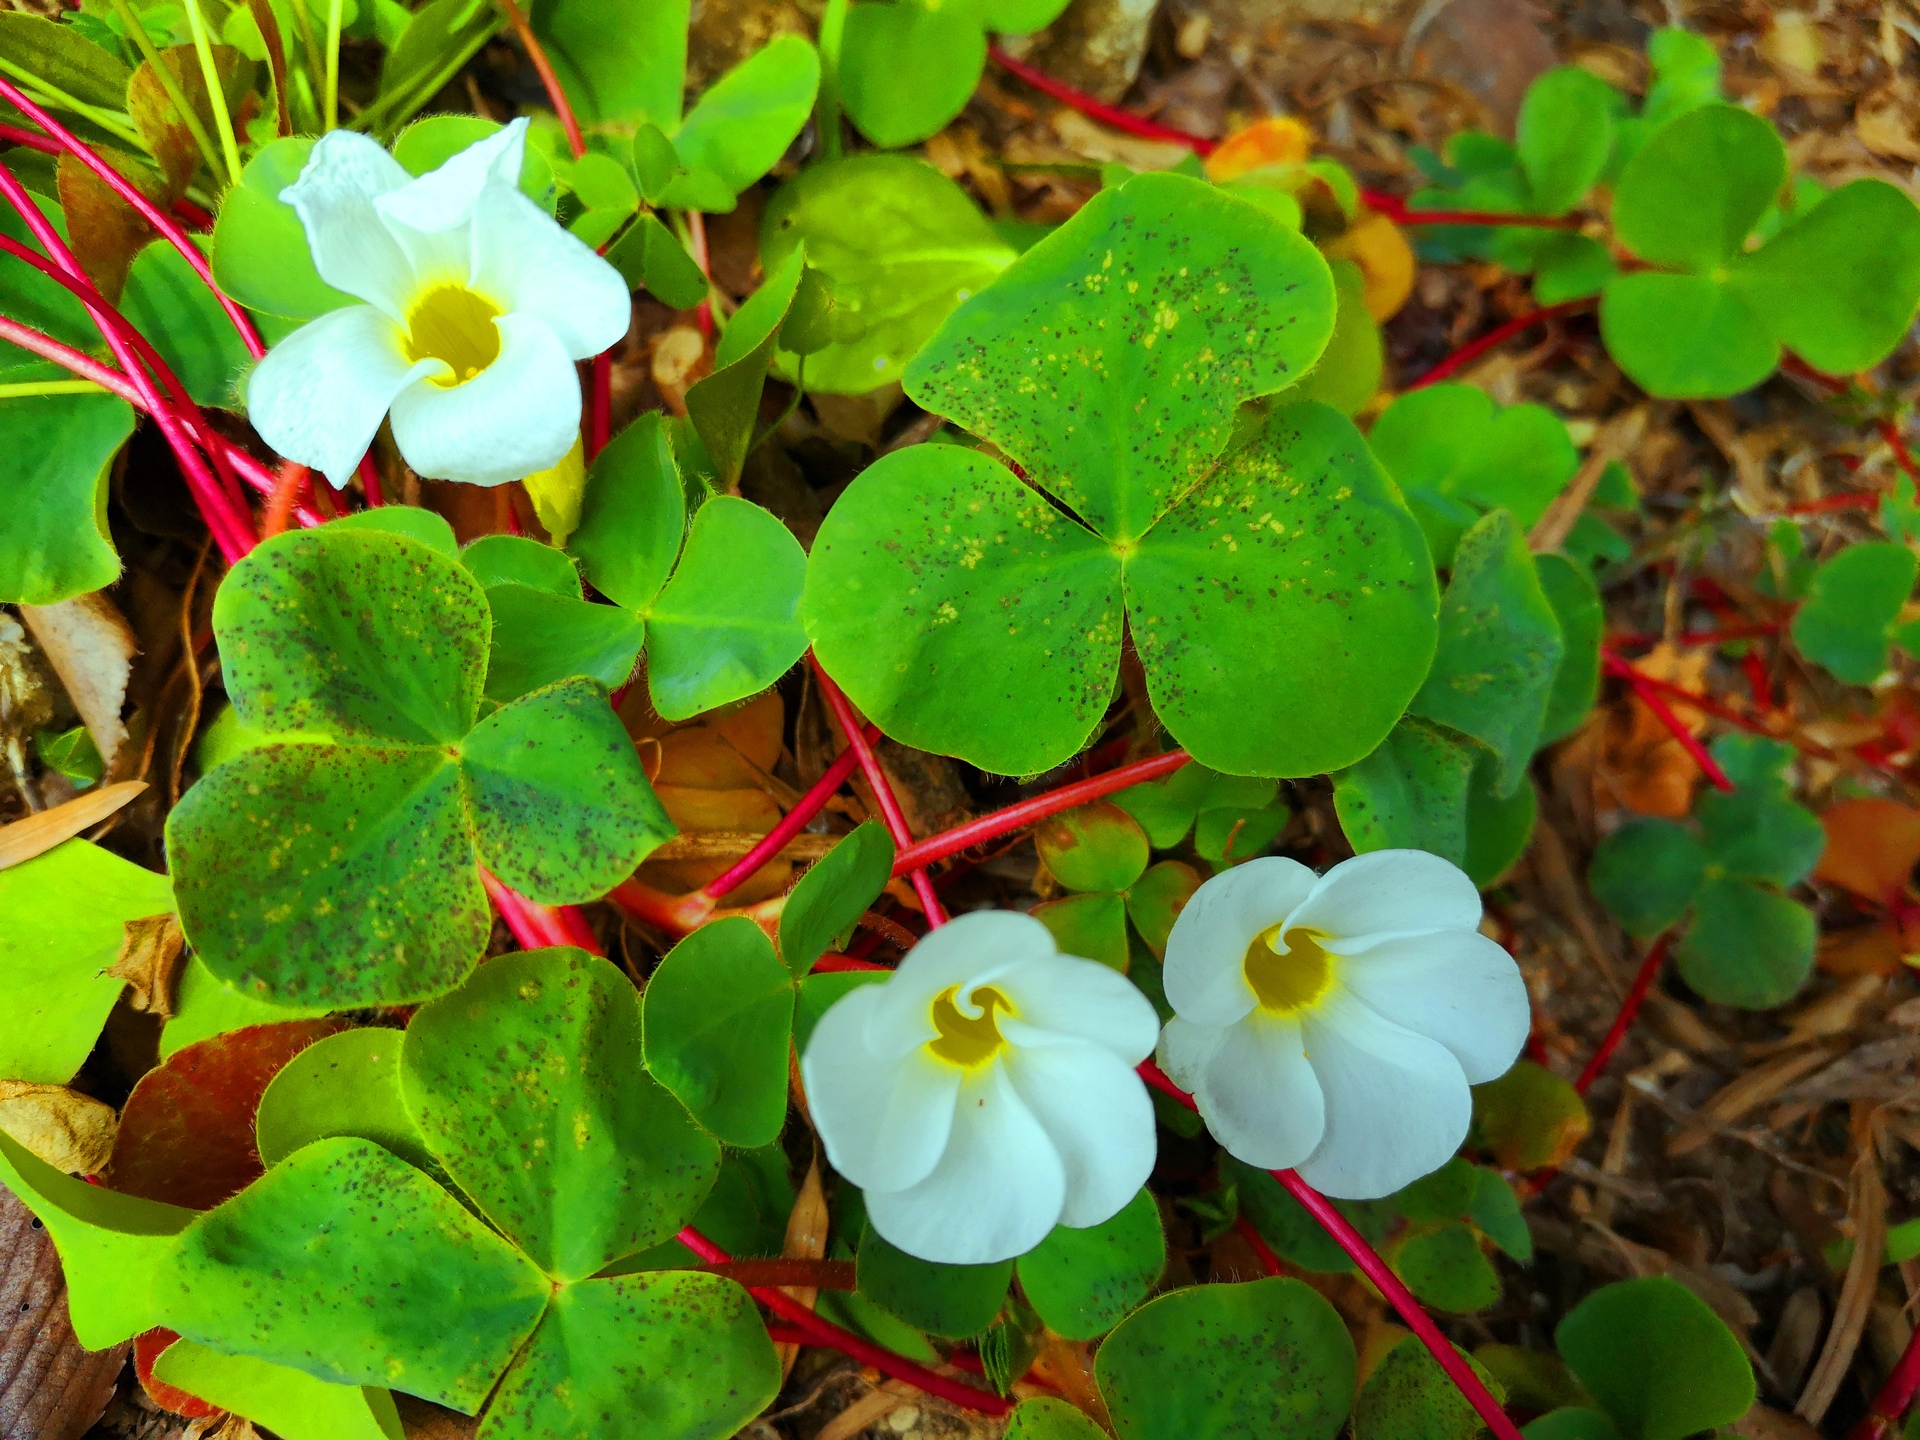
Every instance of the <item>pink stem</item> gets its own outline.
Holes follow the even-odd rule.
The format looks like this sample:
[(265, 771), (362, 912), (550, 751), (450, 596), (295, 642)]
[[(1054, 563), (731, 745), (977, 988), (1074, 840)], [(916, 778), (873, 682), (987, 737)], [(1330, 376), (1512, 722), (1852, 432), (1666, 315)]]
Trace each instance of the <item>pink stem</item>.
[(1617, 657), (1603, 651), (1602, 660), (1606, 672), (1626, 681), (1636, 696), (1654, 715), (1693, 760), (1716, 788), (1730, 793), (1735, 787), (1718, 763), (1660, 696), (1650, 679)]
[(1414, 381), (1406, 389), (1414, 390), (1438, 383), (1468, 366), (1506, 341), (1540, 324), (1590, 308), (1594, 301), (1582, 298), (1535, 310), (1510, 320), (1458, 350)]
[(695, 323), (703, 337), (711, 338), (715, 330), (711, 299), (711, 278), (710, 255), (703, 213), (696, 209), (685, 212), (691, 246), (690, 255), (703, 275), (709, 278), (709, 293), (701, 299), (695, 308)]
[(1234, 1220), (1234, 1229), (1253, 1251), (1268, 1275), (1277, 1277), (1284, 1273), (1284, 1268), (1279, 1258), (1253, 1224), (1244, 1214)]
[(1137, 116), (1105, 103), (1015, 58), (997, 45), (989, 48), (989, 56), (995, 64), (1039, 91), (1075, 110), (1126, 134), (1181, 145), (1204, 157), (1212, 153), (1218, 142)]
[(604, 955), (604, 950), (576, 906), (551, 907), (538, 904), (515, 892), (482, 866), (478, 873), (491, 902), (523, 949), (535, 949), (556, 946), (575, 946), (595, 955)]
[[(819, 780), (809, 789), (772, 830), (752, 847), (742, 859), (700, 889), (698, 893), (711, 902), (716, 902), (743, 883), (769, 861), (819, 813), (860, 763), (858, 754), (851, 746), (830, 764)], [(877, 739), (880, 733), (877, 727), (870, 725), (864, 728), (868, 737)]]
[[(149, 413), (147, 401), (124, 374), (40, 332), (0, 315), (0, 337), (95, 383), (145, 413)], [(272, 470), (216, 431), (212, 438), (241, 478), (263, 495), (271, 495), (277, 482)], [(312, 527), (321, 523), (319, 515), (303, 505), (293, 512), (303, 526)]]
[(1871, 1404), (1869, 1412), (1848, 1434), (1847, 1440), (1889, 1440), (1920, 1393), (1920, 1331), (1916, 1331), (1907, 1344), (1895, 1366)]
[(893, 873), (900, 875), (947, 858), (973, 846), (1007, 834), (1058, 813), (1177, 771), (1191, 759), (1185, 750), (1176, 750), (1063, 786), (940, 833), (907, 847), (897, 855)]
[(358, 472), (366, 502), (367, 508), (382, 508), (385, 504), (383, 489), (378, 469), (370, 449), (361, 457), (358, 467)]
[[(162, 400), (152, 380), (138, 364), (124, 319), (97, 297), (74, 256), (6, 165), (0, 162), (0, 193), (12, 204), (53, 264), (39, 267), (40, 258), (9, 240), (5, 244), (10, 253), (20, 253), (81, 298), (131, 383), (136, 387), (176, 456), (198, 506), (229, 566), (238, 561), (256, 544), (250, 516), (233, 514), (228, 498), (192, 444), (177, 412)], [(51, 266), (57, 265), (64, 275), (57, 274)]]
[[(1498, 1440), (1521, 1440), (1520, 1432), (1469, 1365), (1388, 1265), (1336, 1207), (1289, 1168), (1268, 1172), (1303, 1206), (1392, 1305)], [(1144, 1080), (1189, 1109), (1198, 1111), (1193, 1099), (1149, 1060), (1137, 1067)]]
[(0, 76), (0, 97), (7, 99), (91, 170), (177, 249), (209, 287), (235, 327), (250, 354), (257, 360), (265, 355), (265, 348), (249, 317), (215, 283), (206, 257), (178, 224), (161, 212), (151, 201), (85, 144), (5, 78)]
[(11, 144), (42, 153), (56, 156), (62, 152), (61, 145), (49, 136), (17, 126), (0, 123), (0, 142)]
[[(873, 791), (885, 822), (899, 850), (911, 845), (911, 833), (884, 771), (851, 704), (815, 658), (813, 665), (821, 692), (846, 736)], [(909, 878), (931, 928), (945, 923), (948, 917), (924, 868), (911, 871)]]
[[(797, 1299), (776, 1287), (752, 1287), (748, 1293), (805, 1334), (808, 1343), (836, 1349), (888, 1375), (963, 1408), (992, 1416), (1006, 1415), (1014, 1406), (1009, 1400), (932, 1371), (883, 1348), (819, 1316)], [(724, 1264), (733, 1257), (690, 1225), (676, 1238), (709, 1264)]]
[(1479, 211), (1411, 209), (1405, 199), (1372, 189), (1361, 189), (1361, 199), (1367, 207), (1402, 225), (1450, 225), (1541, 228), (1578, 231), (1582, 222), (1572, 217), (1552, 217)]
[(1626, 1037), (1662, 966), (1670, 946), (1670, 935), (1662, 934), (1648, 951), (1610, 1028), (1574, 1083), (1575, 1090), (1584, 1094), (1603, 1072)]
[(591, 464), (609, 443), (611, 420), (611, 351), (595, 355), (590, 363), (590, 384), (587, 408), (587, 421), (583, 453), (586, 463)]

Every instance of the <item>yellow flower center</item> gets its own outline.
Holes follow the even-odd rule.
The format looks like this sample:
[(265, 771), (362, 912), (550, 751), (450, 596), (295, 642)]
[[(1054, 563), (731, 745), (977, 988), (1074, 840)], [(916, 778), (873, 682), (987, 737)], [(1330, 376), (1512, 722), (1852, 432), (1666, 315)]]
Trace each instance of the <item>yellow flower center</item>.
[(999, 1032), (994, 1013), (996, 1007), (1010, 1012), (1012, 1008), (1002, 993), (988, 986), (974, 991), (972, 998), (981, 1011), (979, 1017), (970, 1017), (960, 1011), (954, 1001), (958, 987), (950, 987), (934, 999), (930, 1015), (939, 1035), (927, 1044), (935, 1056), (965, 1068), (973, 1068), (988, 1062), (1006, 1044)]
[[(1257, 936), (1247, 949), (1242, 969), (1263, 1010), (1285, 1015), (1309, 1008), (1325, 994), (1332, 981), (1332, 959), (1320, 944), (1321, 932), (1295, 928), (1282, 936), (1278, 925)], [(1285, 954), (1276, 949), (1276, 942), (1286, 946)]]
[(462, 285), (442, 285), (425, 293), (409, 314), (406, 350), (410, 360), (438, 359), (450, 366), (452, 377), (436, 377), (435, 383), (447, 388), (461, 384), (485, 370), (500, 354), (500, 338), (493, 321), (502, 311), (488, 300)]

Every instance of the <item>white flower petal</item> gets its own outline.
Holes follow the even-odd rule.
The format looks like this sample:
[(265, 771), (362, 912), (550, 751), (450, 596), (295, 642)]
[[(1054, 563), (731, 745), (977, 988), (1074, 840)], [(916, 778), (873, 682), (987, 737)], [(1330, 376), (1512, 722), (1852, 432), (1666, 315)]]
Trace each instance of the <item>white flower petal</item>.
[(1156, 1140), (1152, 1102), (1142, 1081), (1128, 1064), (1100, 1045), (1071, 1042), (1037, 1049), (1015, 1049), (1008, 1054), (1004, 1067), (1014, 1088), (1051, 1140), (1065, 1169), (1066, 1191), (1059, 1223), (1077, 1228), (1100, 1224), (1124, 1207), (1146, 1182), (1155, 1162)]
[(1193, 1023), (1229, 1025), (1253, 1009), (1257, 1000), (1243, 973), (1247, 948), (1263, 931), (1287, 918), (1314, 887), (1314, 872), (1297, 862), (1280, 857), (1259, 857), (1205, 881), (1181, 911), (1169, 935), (1163, 973), (1167, 999), (1177, 1013)]
[(375, 204), (381, 221), (407, 253), (417, 281), (425, 286), (437, 283), (470, 284), (474, 267), (476, 210), (483, 193), (497, 186), (517, 190), (528, 122), (522, 117), (449, 158), (440, 166), (379, 199)]
[(1303, 1023), (1308, 1054), (1326, 1100), (1326, 1131), (1317, 1149), (1297, 1168), (1304, 1179), (1324, 1193), (1339, 1199), (1373, 1199), (1389, 1194), (1444, 1165), (1464, 1141), (1471, 1115), (1471, 1093), (1458, 1061), (1444, 1046), (1386, 1020), (1348, 994), (1336, 993)]
[(948, 1147), (931, 1174), (910, 1189), (864, 1191), (869, 1219), (879, 1233), (897, 1247), (920, 1258), (941, 1263), (984, 1264), (1020, 1256), (1040, 1243), (1061, 1218), (1066, 1194), (1066, 1170), (1046, 1131), (1016, 1094), (1003, 1066), (994, 1064), (972, 1073), (961, 1089)]
[(473, 219), (476, 204), (483, 191), (494, 183), (516, 188), (523, 165), (525, 142), (529, 121), (522, 116), (450, 157), (439, 166), (383, 196), (380, 208), (384, 215), (425, 233), (466, 226)]
[(1159, 1019), (1150, 1002), (1125, 976), (1098, 962), (1061, 954), (1030, 959), (999, 977), (993, 985), (1006, 996), (1016, 1015), (999, 1019), (1000, 1034), (1016, 1046), (1040, 1046), (1087, 1041), (1104, 1048), (1130, 1067), (1152, 1055), (1159, 1032)]
[(863, 1188), (905, 1189), (926, 1177), (947, 1149), (962, 1073), (917, 1051), (893, 1058), (874, 1054), (864, 1042), (868, 1018), (884, 985), (867, 985), (851, 991), (826, 1012), (812, 1033), (801, 1067), (812, 1119), (835, 1169)]
[(1163, 1028), (1157, 1048), (1157, 1062), (1170, 1079), (1190, 1094), (1195, 1090), (1204, 1066), (1222, 1045), (1233, 1026), (1198, 1026), (1176, 1015)]
[(246, 395), (250, 419), (262, 439), (282, 456), (321, 471), (337, 489), (348, 483), (394, 398), (422, 377), (444, 367), (433, 361), (409, 362), (402, 348), (402, 336), (393, 322), (373, 306), (351, 306), (324, 315), (297, 329), (270, 350), (249, 377)]
[(955, 1000), (965, 1000), (971, 987), (992, 983), (999, 975), (1023, 963), (1058, 954), (1052, 935), (1040, 921), (1015, 911), (969, 911), (932, 931), (910, 950), (881, 989), (882, 998), (869, 1019), (868, 1044), (878, 1053), (900, 1053), (937, 1035), (931, 1016), (932, 1002), (944, 991), (958, 987), (963, 993)]
[[(571, 359), (552, 332), (536, 318), (508, 314), (494, 320), (500, 339), (500, 355), (473, 379), (450, 388), (422, 379), (400, 394), (392, 404), (393, 436), (407, 462), (422, 476), (481, 485), (500, 485), (553, 466), (570, 450), (578, 431), (582, 406), (579, 382)], [(448, 373), (443, 362), (433, 361), (438, 373)]]
[(1380, 850), (1348, 859), (1329, 870), (1286, 920), (1287, 928), (1302, 927), (1320, 932), (1334, 941), (1325, 947), (1339, 954), (1355, 954), (1367, 944), (1394, 935), (1426, 933), (1437, 929), (1476, 929), (1482, 916), (1482, 902), (1470, 878), (1452, 863), (1422, 850)]
[(473, 236), (472, 286), (511, 312), (531, 314), (545, 321), (575, 360), (591, 358), (621, 341), (631, 322), (632, 299), (626, 282), (614, 267), (561, 226), (516, 188), (490, 185), (478, 198)]
[(1424, 935), (1387, 940), (1339, 963), (1341, 982), (1385, 1018), (1447, 1046), (1459, 1062), (1470, 1084), (1480, 1084), (1504, 1074), (1523, 1048), (1531, 1023), (1529, 995), (1516, 963), (1500, 945), (1474, 930), (1445, 930)]
[(281, 191), (279, 199), (294, 208), (303, 225), (316, 269), (326, 282), (379, 308), (394, 320), (403, 322), (415, 288), (411, 260), (382, 222), (375, 206), (381, 198), (409, 184), (407, 172), (372, 138), (346, 130), (331, 130), (316, 141), (297, 182)]
[(1320, 1082), (1307, 1055), (1299, 1023), (1257, 1012), (1224, 1031), (1221, 1042), (1199, 1068), (1192, 1092), (1201, 1116), (1216, 1139), (1239, 1160), (1264, 1170), (1299, 1165), (1322, 1140), (1327, 1121)]

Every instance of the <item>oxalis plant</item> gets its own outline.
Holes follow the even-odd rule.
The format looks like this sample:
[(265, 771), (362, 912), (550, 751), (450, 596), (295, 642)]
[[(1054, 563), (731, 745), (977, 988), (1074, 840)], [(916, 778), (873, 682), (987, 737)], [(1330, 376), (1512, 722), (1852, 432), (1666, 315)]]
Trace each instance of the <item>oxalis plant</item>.
[[(1696, 1290), (1660, 1274), (1597, 1287), (1527, 1345), (1457, 1346), (1431, 1317), (1490, 1311), (1535, 1247), (1523, 1207), (1587, 1134), (1585, 1101), (1667, 958), (1704, 1001), (1763, 1011), (1802, 991), (1819, 923), (1796, 889), (1823, 860), (1829, 833), (1794, 796), (1794, 748), (1763, 733), (1701, 743), (1668, 702), (1708, 702), (1624, 659), (1603, 605), (1640, 502), (1630, 473), (1551, 410), (1455, 382), (1474, 346), (1387, 400), (1380, 324), (1408, 297), (1417, 260), (1474, 257), (1530, 276), (1539, 304), (1478, 347), (1597, 304), (1605, 350), (1652, 397), (1729, 396), (1786, 367), (1880, 430), (1907, 475), (1879, 500), (1880, 537), (1814, 557), (1787, 518), (1765, 534), (1768, 629), (1838, 685), (1871, 686), (1914, 645), (1915, 497), (1896, 406), (1856, 377), (1892, 353), (1920, 305), (1920, 214), (1888, 184), (1796, 181), (1771, 122), (1726, 100), (1710, 46), (1657, 31), (1640, 106), (1575, 66), (1533, 84), (1513, 143), (1468, 131), (1422, 161), (1432, 185), (1404, 201), (1365, 190), (1294, 121), (1260, 121), (1218, 146), (1101, 108), (1101, 117), (1195, 151), (1164, 173), (1107, 166), (1072, 218), (1044, 228), (994, 224), (952, 179), (895, 148), (936, 134), (973, 93), (993, 35), (1043, 28), (1060, 5), (828, 4), (816, 38), (777, 37), (686, 100), (688, 7), (432, 3), (85, 5), (57, 20), (0, 12), (0, 424), (18, 503), (0, 538), (0, 594), (42, 638), (136, 569), (135, 531), (196, 546), (182, 645), (208, 662), (152, 869), (95, 829), (137, 790), (94, 711), (4, 734), (23, 799), (58, 781), (73, 797), (0, 832), (0, 1180), (53, 1241), (79, 1346), (127, 1348), (154, 1403), (202, 1420), (224, 1411), (290, 1440), (402, 1436), (428, 1401), (503, 1437), (726, 1437), (780, 1408), (801, 1348), (832, 1351), (1025, 1440), (1461, 1436), (1678, 1440), (1739, 1422), (1758, 1392), (1744, 1344)], [(1577, 1083), (1541, 1063), (1529, 988), (1483, 899), (1533, 839), (1539, 752), (1593, 730), (1603, 675), (1613, 675), (1711, 787), (1604, 837), (1587, 885), (1646, 956), (1617, 1020)], [(928, 423), (838, 481), (816, 528), (743, 495), (794, 411), (897, 383)], [(701, 357), (673, 404), (617, 422), (613, 369), (641, 291), (686, 314)], [(550, 116), (418, 115), (504, 26), (547, 88)], [(911, 750), (963, 763), (1022, 798), (947, 828), (908, 815), (897, 780)], [(768, 178), (757, 287), (735, 308), (712, 282), (705, 226)], [(964, 866), (1032, 838), (1031, 907), (948, 909)], [(1178, 1241), (1232, 1236), (1266, 1277), (1197, 1283)], [(22, 709), (23, 639), (0, 629), (0, 720)], [(89, 1092), (103, 1055), (131, 1068), (116, 1111)], [(1382, 1299), (1408, 1333), (1354, 1321)], [(164, 452), (186, 500), (148, 483)]]

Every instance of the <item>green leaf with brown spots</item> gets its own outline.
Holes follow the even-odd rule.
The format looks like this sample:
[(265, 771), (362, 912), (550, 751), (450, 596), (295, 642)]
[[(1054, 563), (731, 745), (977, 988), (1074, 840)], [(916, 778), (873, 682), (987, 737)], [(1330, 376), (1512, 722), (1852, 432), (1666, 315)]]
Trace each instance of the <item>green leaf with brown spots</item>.
[(407, 1109), (446, 1170), (485, 1215), (558, 1281), (580, 1280), (621, 1258), (670, 1238), (692, 1218), (718, 1173), (719, 1147), (643, 1069), (641, 1004), (631, 982), (609, 962), (567, 947), (503, 956), (482, 967), (458, 990), (423, 1007), (409, 1026), (402, 1051), (401, 1086)]
[(860, 476), (830, 511), (813, 548), (802, 614), (818, 658), (864, 711), (900, 740), (1004, 773), (1041, 772), (1071, 755), (1096, 727), (1111, 699), (1123, 633), (1132, 633), (1159, 718), (1203, 764), (1240, 774), (1301, 776), (1349, 764), (1371, 751), (1406, 707), (1433, 652), (1437, 598), (1426, 547), (1415, 522), (1349, 422), (1325, 406), (1304, 402), (1241, 425), (1244, 403), (1289, 387), (1318, 357), (1333, 323), (1334, 294), (1325, 263), (1311, 245), (1252, 206), (1184, 177), (1148, 174), (1104, 193), (956, 312), (909, 369), (909, 394), (997, 445), (1018, 469), (955, 446), (921, 446), (884, 457)]
[(270, 737), (204, 776), (169, 816), (167, 834), (183, 928), (209, 970), (239, 992), (283, 1005), (397, 1004), (426, 999), (459, 983), (482, 953), (491, 926), (478, 864), (543, 904), (575, 903), (599, 897), (673, 831), (599, 682), (576, 677), (528, 694), (476, 723), (488, 654), (489, 616), (481, 586), (453, 556), (393, 532), (331, 527), (269, 539), (231, 570), (216, 598), (213, 622), (241, 723)]
[(284, 1364), (331, 1382), (390, 1386), (473, 1414), (534, 1328), (547, 1303), (550, 1285), (533, 1264), (474, 1217), (435, 1182), (369, 1141), (342, 1137), (317, 1141), (291, 1156), (225, 1204), (199, 1217), (181, 1233), (153, 1288), (162, 1324), (215, 1349)]
[(813, 549), (803, 613), (821, 663), (890, 735), (1004, 773), (1036, 773), (1072, 755), (1101, 719), (1113, 690), (1124, 617), (1145, 666), (1154, 706), (1173, 736), (1206, 765), (1240, 774), (1305, 775), (1358, 761), (1391, 729), (1424, 675), (1434, 645), (1435, 584), (1419, 530), (1350, 424), (1331, 409), (1312, 403), (1283, 409), (1132, 545), (1103, 540), (986, 456), (953, 446), (919, 446), (884, 458), (861, 475), (829, 514)]
[(1346, 1420), (1354, 1395), (1356, 1360), (1352, 1339), (1332, 1305), (1300, 1280), (1271, 1278), (1240, 1284), (1210, 1284), (1172, 1291), (1139, 1308), (1106, 1339), (1095, 1356), (1096, 1377), (1120, 1440), (1223, 1440), (1244, 1436), (1287, 1436), (1291, 1440), (1332, 1440)]
[(560, 1289), (529, 1345), (506, 1376), (479, 1431), (480, 1440), (597, 1440), (609, 1436), (657, 1436), (683, 1440), (721, 1440), (736, 1433), (775, 1397), (782, 1373), (771, 1341), (745, 1288), (723, 1277), (684, 1273), (651, 1273), (590, 1280)]
[(1041, 488), (1056, 496), (1099, 534), (1118, 544), (1138, 540), (1186, 492), (1209, 476), (1228, 441), (1240, 403), (1291, 386), (1317, 361), (1332, 331), (1337, 301), (1330, 272), (1312, 243), (1248, 204), (1196, 179), (1151, 173), (1103, 192), (952, 315), (907, 370), (910, 397), (1001, 447)]

